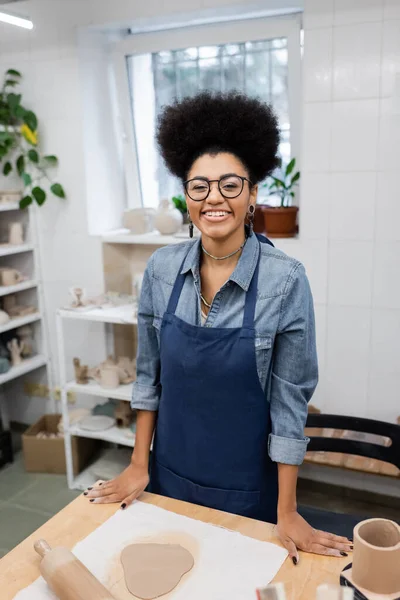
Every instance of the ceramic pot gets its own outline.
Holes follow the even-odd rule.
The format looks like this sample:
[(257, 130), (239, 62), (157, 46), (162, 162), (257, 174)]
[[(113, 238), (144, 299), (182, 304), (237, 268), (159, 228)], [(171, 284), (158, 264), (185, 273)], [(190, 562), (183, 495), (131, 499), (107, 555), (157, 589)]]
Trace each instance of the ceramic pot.
[(154, 218), (156, 214), (155, 209), (149, 208), (138, 208), (136, 209), (128, 210), (124, 212), (123, 219), (123, 224), (125, 228), (129, 229), (132, 234), (143, 234), (151, 232), (154, 230)]
[(108, 389), (114, 389), (118, 387), (120, 383), (120, 375), (119, 368), (115, 366), (107, 366), (100, 369), (100, 375), (99, 382), (102, 387)]
[(163, 235), (172, 235), (176, 233), (181, 229), (183, 222), (183, 217), (181, 212), (175, 208), (174, 204), (169, 199), (163, 199), (161, 201), (155, 217), (154, 223), (157, 230)]
[(377, 594), (393, 594), (400, 595), (400, 527), (397, 523), (385, 519), (375, 518), (360, 522), (354, 529), (354, 548), (352, 570), (352, 577), (356, 586)]
[(10, 321), (10, 318), (6, 311), (0, 310), (0, 325), (2, 325)]
[(21, 245), (24, 243), (23, 234), (23, 228), (22, 223), (18, 222), (14, 222), (9, 224), (9, 244), (16, 245)]
[(1, 280), (1, 282), (3, 286), (12, 286), (24, 280), (23, 279), (23, 278), (18, 270), (10, 268), (4, 268), (0, 270)]
[(282, 207), (276, 207), (264, 206), (263, 210), (265, 230), (269, 238), (286, 238), (293, 237), (297, 234), (296, 220), (298, 209), (296, 206), (280, 208)]
[(264, 206), (262, 205), (256, 205), (255, 210), (253, 226), (254, 231), (257, 233), (263, 234), (265, 231)]

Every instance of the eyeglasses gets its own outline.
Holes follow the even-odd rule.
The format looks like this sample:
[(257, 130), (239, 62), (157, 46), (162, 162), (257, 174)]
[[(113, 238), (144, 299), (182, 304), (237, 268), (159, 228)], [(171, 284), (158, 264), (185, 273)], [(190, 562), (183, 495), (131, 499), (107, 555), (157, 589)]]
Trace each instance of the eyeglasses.
[(211, 180), (201, 177), (194, 178), (184, 182), (184, 187), (187, 194), (193, 201), (203, 201), (209, 196), (211, 189), (211, 183), (218, 182), (218, 187), (219, 191), (224, 198), (237, 198), (241, 193), (244, 186), (244, 181), (248, 181), (250, 186), (254, 185), (248, 178), (236, 175), (227, 175), (217, 180)]

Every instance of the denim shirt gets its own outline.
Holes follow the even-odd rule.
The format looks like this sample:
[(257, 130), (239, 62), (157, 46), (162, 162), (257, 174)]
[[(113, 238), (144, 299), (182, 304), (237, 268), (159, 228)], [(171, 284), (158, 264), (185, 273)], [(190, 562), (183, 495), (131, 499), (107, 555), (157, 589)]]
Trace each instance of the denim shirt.
[[(303, 461), (309, 439), (304, 434), (308, 403), (317, 385), (318, 377), (313, 301), (309, 283), (302, 264), (274, 247), (261, 242), (253, 235), (248, 238), (234, 272), (215, 296), (204, 327), (242, 327), (245, 298), (261, 251), (255, 321), (255, 350), (258, 375), (265, 394), (265, 401), (270, 403), (271, 429), (268, 446), (270, 458), (275, 462), (298, 465)], [(160, 328), (179, 269), (186, 275), (185, 281), (176, 310), (176, 316), (192, 325), (201, 326), (200, 281), (200, 239), (159, 248), (150, 258), (144, 274), (138, 313), (137, 379), (133, 386), (132, 408), (153, 411), (158, 409), (161, 394), (160, 373)]]

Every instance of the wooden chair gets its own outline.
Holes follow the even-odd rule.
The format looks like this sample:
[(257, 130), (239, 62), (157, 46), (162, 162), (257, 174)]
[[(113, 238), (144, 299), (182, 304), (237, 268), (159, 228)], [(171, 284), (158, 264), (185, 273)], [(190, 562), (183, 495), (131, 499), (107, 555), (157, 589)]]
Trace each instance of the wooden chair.
[[(306, 426), (307, 432), (311, 439), (307, 450), (314, 452), (322, 452), (339, 453), (343, 455), (354, 455), (386, 462), (391, 464), (400, 469), (400, 425), (375, 420), (337, 415), (309, 413)], [(369, 516), (352, 515), (322, 510), (306, 506), (299, 506), (299, 512), (313, 527), (352, 538), (354, 526), (361, 520)], [(322, 436), (324, 429), (334, 430), (347, 433), (347, 436), (327, 437)], [(369, 442), (367, 433), (372, 437), (374, 443)], [(356, 432), (351, 439), (351, 433)], [(313, 430), (317, 430), (314, 435)]]

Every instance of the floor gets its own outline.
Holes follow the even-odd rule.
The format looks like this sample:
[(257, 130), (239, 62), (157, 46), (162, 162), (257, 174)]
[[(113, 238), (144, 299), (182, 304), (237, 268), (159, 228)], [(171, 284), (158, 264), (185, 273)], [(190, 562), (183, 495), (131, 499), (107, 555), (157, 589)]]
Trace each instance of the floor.
[[(21, 450), (15, 454), (15, 462), (0, 469), (0, 558), (14, 547), (80, 494), (80, 491), (72, 491), (67, 488), (66, 476), (62, 475), (38, 474), (25, 472)], [(353, 493), (349, 490), (300, 479), (298, 489), (298, 499), (301, 504), (338, 512), (350, 513), (372, 517), (377, 516), (392, 519), (400, 522), (400, 507), (397, 500), (368, 496), (363, 491), (361, 496)]]
[(0, 469), (0, 558), (4, 555), (79, 495), (79, 491), (72, 491), (67, 488), (66, 477), (62, 475), (27, 473), (25, 471), (21, 451), (15, 455), (15, 462)]

